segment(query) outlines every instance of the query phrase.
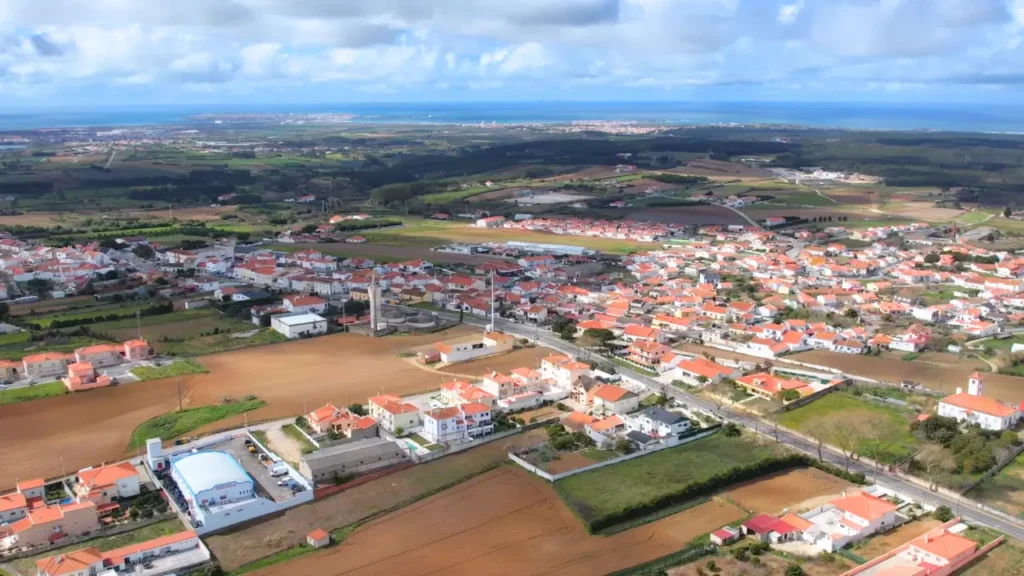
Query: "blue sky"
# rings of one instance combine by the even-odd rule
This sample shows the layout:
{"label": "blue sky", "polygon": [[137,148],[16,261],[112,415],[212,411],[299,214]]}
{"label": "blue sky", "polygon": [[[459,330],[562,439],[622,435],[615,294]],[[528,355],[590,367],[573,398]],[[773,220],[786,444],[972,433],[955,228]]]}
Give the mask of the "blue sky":
{"label": "blue sky", "polygon": [[217,104],[583,100],[664,100],[956,102],[1024,103],[1024,0],[91,0],[0,0],[0,114],[4,108]]}

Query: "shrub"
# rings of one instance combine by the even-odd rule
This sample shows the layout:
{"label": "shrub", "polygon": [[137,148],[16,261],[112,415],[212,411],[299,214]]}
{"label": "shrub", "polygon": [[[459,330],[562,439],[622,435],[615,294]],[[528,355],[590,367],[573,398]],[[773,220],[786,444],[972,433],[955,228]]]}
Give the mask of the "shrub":
{"label": "shrub", "polygon": [[739,437],[742,433],[741,429],[734,423],[731,422],[726,424],[722,428],[722,434],[727,437]]}
{"label": "shrub", "polygon": [[935,510],[933,515],[935,519],[941,522],[948,522],[954,518],[954,514],[948,506],[940,506]]}
{"label": "shrub", "polygon": [[805,572],[798,564],[792,564],[787,567],[785,572],[785,576],[805,576]]}

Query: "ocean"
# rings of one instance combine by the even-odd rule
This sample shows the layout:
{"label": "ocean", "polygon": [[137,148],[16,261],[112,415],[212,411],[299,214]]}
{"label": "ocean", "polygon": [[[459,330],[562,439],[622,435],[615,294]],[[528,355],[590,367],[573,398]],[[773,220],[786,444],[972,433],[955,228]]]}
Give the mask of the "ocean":
{"label": "ocean", "polygon": [[1024,133],[1024,106],[1008,105],[756,102],[556,102],[395,103],[265,105],[146,107],[131,106],[75,110],[0,113],[0,131],[45,129],[49,128],[184,125],[208,124],[211,120],[197,120],[196,116],[214,114],[309,114],[322,113],[353,114],[353,122],[435,124],[549,124],[588,120],[628,121],[674,125],[757,124],[853,129],[959,131],[976,132]]}

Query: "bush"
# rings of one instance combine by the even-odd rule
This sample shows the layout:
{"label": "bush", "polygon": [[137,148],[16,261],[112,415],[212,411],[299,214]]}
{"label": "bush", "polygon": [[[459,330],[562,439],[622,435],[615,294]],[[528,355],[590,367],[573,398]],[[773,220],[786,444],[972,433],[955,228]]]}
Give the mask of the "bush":
{"label": "bush", "polygon": [[741,429],[734,423],[730,423],[725,424],[722,428],[722,434],[727,437],[739,437],[742,433]]}
{"label": "bush", "polygon": [[792,564],[787,567],[785,572],[785,576],[805,576],[805,572],[798,564]]}
{"label": "bush", "polygon": [[948,522],[954,518],[954,514],[948,506],[940,506],[934,511],[933,515],[935,519],[941,522]]}

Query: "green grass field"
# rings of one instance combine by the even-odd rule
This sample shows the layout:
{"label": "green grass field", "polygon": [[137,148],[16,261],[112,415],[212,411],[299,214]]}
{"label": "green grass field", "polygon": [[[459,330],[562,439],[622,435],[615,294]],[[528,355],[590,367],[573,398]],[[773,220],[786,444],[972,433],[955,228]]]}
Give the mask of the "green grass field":
{"label": "green grass field", "polygon": [[645,503],[736,467],[754,464],[775,454],[771,448],[756,445],[741,438],[732,438],[719,434],[710,437],[617,464],[571,476],[557,482],[558,489],[570,504],[585,519],[606,516],[621,510]]}
{"label": "green grass field", "polygon": [[431,205],[438,205],[461,201],[475,195],[490,191],[500,190],[501,188],[497,187],[478,186],[469,188],[425,195],[418,198],[426,204]]}
{"label": "green grass field", "polygon": [[281,429],[283,433],[297,443],[298,443],[303,454],[304,454],[314,451],[316,447],[293,423],[285,426]]}
{"label": "green grass field", "polygon": [[121,303],[107,303],[80,311],[64,312],[33,317],[28,317],[22,318],[27,322],[39,325],[43,329],[48,328],[53,322],[61,320],[79,320],[90,319],[108,315],[110,314],[125,315],[133,314],[137,311],[153,306],[153,302],[146,302],[137,304]]}
{"label": "green grass field", "polygon": [[977,290],[971,290],[956,286],[937,286],[927,290],[921,295],[926,305],[946,304],[951,300],[958,297],[954,294],[957,292],[971,294],[976,294]]}
{"label": "green grass field", "polygon": [[14,388],[0,391],[0,405],[10,404],[28,401],[41,398],[63,395],[69,393],[62,381],[55,381],[53,382],[43,383],[25,387]]}
{"label": "green grass field", "polygon": [[82,549],[88,547],[94,547],[103,552],[181,532],[185,529],[178,519],[171,519],[148,525],[138,529],[107,537],[94,539],[63,547],[48,550],[44,553],[15,560],[9,564],[22,575],[37,574],[37,569],[35,563],[38,560],[60,554]]}
{"label": "green grass field", "polygon": [[968,497],[1020,518],[1024,518],[1024,455],[1020,455],[989,479],[983,482],[969,492]]}
{"label": "green grass field", "polygon": [[160,438],[164,440],[169,440],[186,434],[207,424],[262,407],[266,403],[260,400],[249,400],[226,404],[195,407],[162,415],[144,422],[137,427],[132,435],[129,451],[144,445],[146,440],[150,438]]}
{"label": "green grass field", "polygon": [[142,381],[152,380],[198,373],[207,373],[208,371],[205,367],[196,360],[188,359],[181,359],[167,365],[158,367],[140,366],[132,369],[131,372]]}
{"label": "green grass field", "polygon": [[65,339],[32,342],[28,341],[0,346],[0,359],[11,360],[18,360],[28,355],[47,352],[71,353],[77,348],[94,344],[104,344],[109,342],[87,337],[76,336]]}
{"label": "green grass field", "polygon": [[779,425],[801,432],[806,433],[818,418],[843,413],[866,413],[880,414],[891,420],[895,429],[899,430],[890,440],[889,447],[881,451],[880,458],[883,462],[890,463],[910,455],[916,448],[918,441],[909,431],[910,413],[901,410],[860,399],[847,392],[835,392],[807,405],[785,413],[779,417]]}
{"label": "green grass field", "polygon": [[[288,339],[274,330],[263,328],[251,337],[245,338],[234,338],[231,333],[227,333],[191,338],[185,341],[159,342],[154,345],[162,353],[171,355],[191,357],[268,344],[284,342]],[[252,330],[257,328],[250,323],[244,330]]]}

